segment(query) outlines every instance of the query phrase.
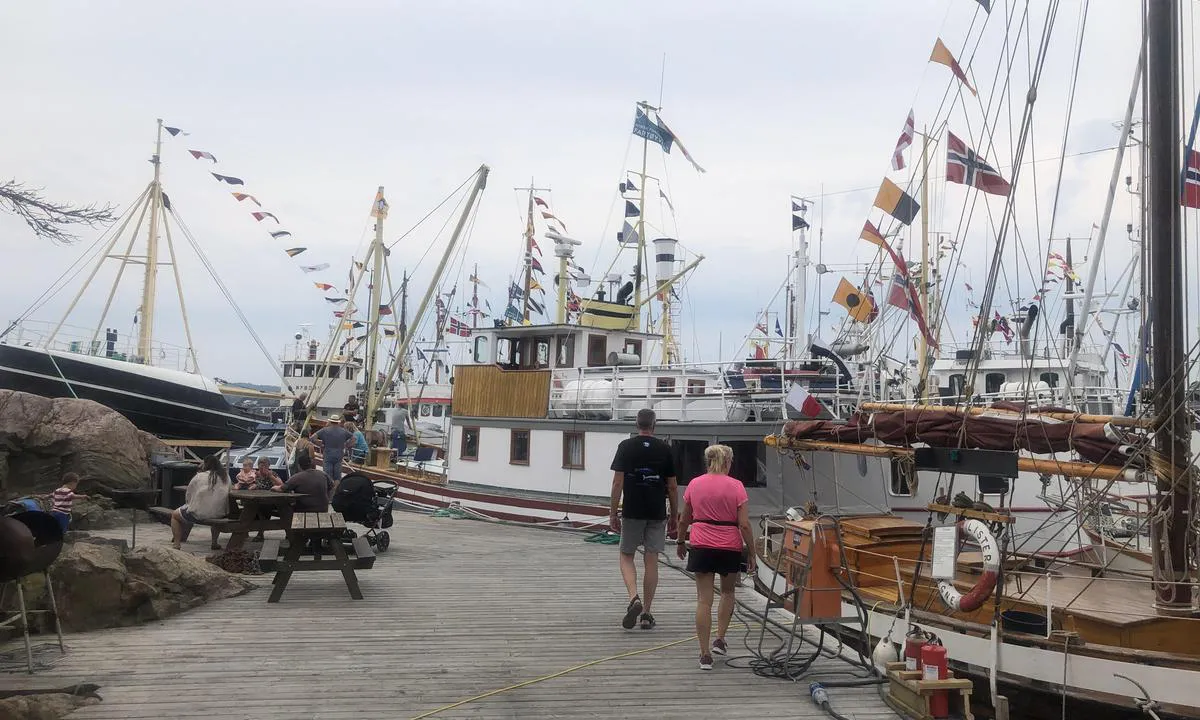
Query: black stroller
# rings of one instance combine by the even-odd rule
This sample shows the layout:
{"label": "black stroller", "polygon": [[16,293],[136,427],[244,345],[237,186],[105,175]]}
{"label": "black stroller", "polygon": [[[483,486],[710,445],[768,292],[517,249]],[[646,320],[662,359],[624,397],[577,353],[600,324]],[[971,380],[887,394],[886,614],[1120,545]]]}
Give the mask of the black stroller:
{"label": "black stroller", "polygon": [[[350,473],[343,478],[331,502],[333,510],[342,514],[346,521],[364,525],[367,529],[365,536],[371,546],[381,552],[386,550],[391,542],[387,529],[393,525],[392,499],[398,487],[397,483],[385,480],[374,481],[360,473]],[[356,536],[353,531],[347,531],[348,540]]]}

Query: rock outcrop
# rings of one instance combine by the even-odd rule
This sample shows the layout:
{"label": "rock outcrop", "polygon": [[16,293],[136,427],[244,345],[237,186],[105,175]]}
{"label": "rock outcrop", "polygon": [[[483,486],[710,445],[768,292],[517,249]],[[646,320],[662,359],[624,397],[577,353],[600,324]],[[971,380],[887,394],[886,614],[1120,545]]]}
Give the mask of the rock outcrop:
{"label": "rock outcrop", "polygon": [[39,694],[21,695],[0,700],[0,718],[19,720],[58,720],[67,716],[82,705],[98,703],[99,699],[61,693],[37,693]]}
{"label": "rock outcrop", "polygon": [[149,486],[151,454],[163,447],[156,438],[140,431],[122,415],[93,401],[64,398],[53,399],[16,391],[0,390],[0,491],[8,497],[53,491],[65,472],[75,472],[82,478],[81,491],[87,492],[91,483],[97,482],[116,488]]}
{"label": "rock outcrop", "polygon": [[[119,543],[93,543],[84,538],[66,546],[50,569],[63,630],[73,632],[132,625],[165,618],[216,600],[243,594],[255,586],[251,581],[228,573],[196,556],[162,545],[142,546],[128,551]],[[41,574],[24,578],[24,589],[43,608],[45,585]]]}

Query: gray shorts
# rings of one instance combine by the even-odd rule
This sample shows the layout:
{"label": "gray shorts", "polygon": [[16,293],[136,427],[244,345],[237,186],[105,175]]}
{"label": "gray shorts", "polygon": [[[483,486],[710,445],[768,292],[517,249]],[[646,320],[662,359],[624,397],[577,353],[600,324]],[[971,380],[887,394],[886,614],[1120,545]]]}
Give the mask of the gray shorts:
{"label": "gray shorts", "polygon": [[666,531],[666,519],[659,520],[628,518],[622,518],[620,538],[620,552],[626,554],[634,554],[639,546],[643,546],[647,553],[661,553],[665,551]]}

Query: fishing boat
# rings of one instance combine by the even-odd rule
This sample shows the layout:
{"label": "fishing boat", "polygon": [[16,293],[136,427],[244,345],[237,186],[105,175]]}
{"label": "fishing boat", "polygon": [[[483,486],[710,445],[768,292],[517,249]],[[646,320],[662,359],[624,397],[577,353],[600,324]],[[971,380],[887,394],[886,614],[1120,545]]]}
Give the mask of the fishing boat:
{"label": "fishing boat", "polygon": [[[1181,207],[1181,164],[1179,148],[1179,5],[1168,0],[1146,2],[1144,33],[1124,128],[1144,74],[1148,132],[1145,297],[1152,322],[1144,334],[1145,382],[1122,416],[1116,394],[1100,380],[1103,354],[1089,358],[1081,342],[1082,328],[1069,326],[1052,362],[1022,347],[1015,362],[986,354],[997,268],[989,277],[972,343],[934,367],[928,394],[922,384],[908,402],[863,402],[849,421],[791,421],[765,440],[799,464],[811,453],[839,453],[904,469],[893,481],[925,485],[920,519],[843,509],[837,495],[814,485],[812,503],[763,519],[757,587],[817,626],[867,636],[883,660],[911,656],[906,650],[933,641],[945,647],[953,670],[976,680],[976,694],[998,718],[1080,717],[1200,717],[1200,619],[1196,602],[1198,529],[1195,520],[1200,483],[1196,473],[1183,314],[1185,287]],[[1019,508],[979,499],[989,494],[1002,500],[1020,483],[1059,477],[1069,496],[1054,503],[1054,509],[1090,539],[1090,546],[1065,553],[1051,539],[1014,531]],[[1012,214],[1007,206],[992,263],[1000,261]],[[814,582],[816,562],[835,564],[831,582]],[[851,494],[863,487],[855,477],[843,477],[842,489]],[[1023,163],[1020,149],[1014,154],[1013,185]],[[974,170],[999,174],[985,163]]]}
{"label": "fishing boat", "polygon": [[[93,245],[94,265],[63,315],[57,322],[41,322],[30,317],[40,306],[37,302],[0,333],[0,387],[50,397],[72,397],[92,400],[118,411],[141,429],[159,437],[231,441],[236,445],[249,443],[260,420],[229,403],[219,383],[202,375],[187,316],[170,222],[175,212],[160,180],[163,125],[159,119],[152,163],[153,179],[120,220],[117,230]],[[171,266],[178,296],[186,347],[172,346],[154,338],[159,270]],[[110,314],[121,280],[131,265],[143,265],[141,300],[136,310],[134,331],[125,335],[115,328]],[[90,305],[83,296],[102,267],[110,261],[118,263],[118,270],[95,325],[85,328],[67,324],[74,313]],[[76,263],[87,263],[87,256]]]}

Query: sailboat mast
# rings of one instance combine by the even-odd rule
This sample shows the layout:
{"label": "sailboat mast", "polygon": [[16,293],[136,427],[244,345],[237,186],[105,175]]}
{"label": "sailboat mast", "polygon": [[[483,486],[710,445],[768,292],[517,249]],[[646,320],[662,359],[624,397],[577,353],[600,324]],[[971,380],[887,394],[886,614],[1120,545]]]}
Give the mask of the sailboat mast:
{"label": "sailboat mast", "polygon": [[370,215],[375,219],[375,236],[370,252],[372,263],[372,273],[369,285],[369,320],[367,337],[368,343],[364,383],[367,390],[366,408],[364,428],[369,428],[369,423],[373,423],[374,414],[377,409],[377,398],[383,398],[386,388],[380,388],[376,394],[379,336],[381,332],[380,323],[380,303],[382,290],[383,266],[385,252],[383,235],[388,206],[384,197],[384,187],[379,185]]}
{"label": "sailboat mast", "polygon": [[527,222],[525,234],[525,243],[524,292],[522,317],[527,324],[530,317],[530,308],[532,277],[533,244],[535,231],[533,218],[534,206],[534,190],[535,186],[532,177],[528,191]]}
{"label": "sailboat mast", "polygon": [[471,276],[472,290],[472,295],[471,304],[473,312],[471,313],[472,317],[472,327],[476,329],[479,315],[478,292],[478,266],[476,262],[474,266],[474,270]]}
{"label": "sailboat mast", "polygon": [[1149,0],[1147,4],[1147,94],[1149,150],[1149,287],[1146,294],[1150,301],[1152,378],[1157,416],[1156,449],[1167,462],[1156,470],[1159,510],[1151,523],[1157,606],[1163,609],[1187,612],[1192,606],[1192,588],[1187,582],[1188,509],[1190,497],[1189,474],[1190,425],[1186,400],[1187,378],[1183,331],[1186,308],[1183,296],[1183,258],[1180,221],[1180,110],[1178,66],[1179,4],[1173,0]]}
{"label": "sailboat mast", "polygon": [[150,212],[142,298],[139,319],[138,352],[138,362],[150,365],[155,306],[158,259],[158,227],[162,197],[160,178],[163,123],[161,117],[157,122],[157,133],[154,153],[151,160],[153,167],[153,177],[150,196]]}
{"label": "sailboat mast", "polygon": [[[643,327],[641,319],[642,289],[642,273],[646,271],[645,218],[645,194],[647,182],[648,140],[642,137],[643,147],[641,171],[640,175],[637,231],[637,259],[635,263],[635,290],[634,305],[638,308],[636,320],[637,324],[636,331],[641,331]],[[648,114],[651,111],[657,112],[659,108],[654,107],[643,101],[636,105]]]}
{"label": "sailboat mast", "polygon": [[[917,280],[919,284],[918,290],[922,311],[929,309],[929,243],[928,186],[929,182],[928,155],[929,136],[926,132],[922,132],[922,153],[921,157],[922,167],[921,208],[922,228],[921,263]],[[923,404],[926,399],[926,388],[929,369],[929,345],[924,333],[920,333],[918,340],[918,370],[917,401]]]}
{"label": "sailboat mast", "polygon": [[401,291],[401,302],[399,334],[399,338],[402,343],[407,339],[407,294],[409,280],[406,269],[403,273]]}

